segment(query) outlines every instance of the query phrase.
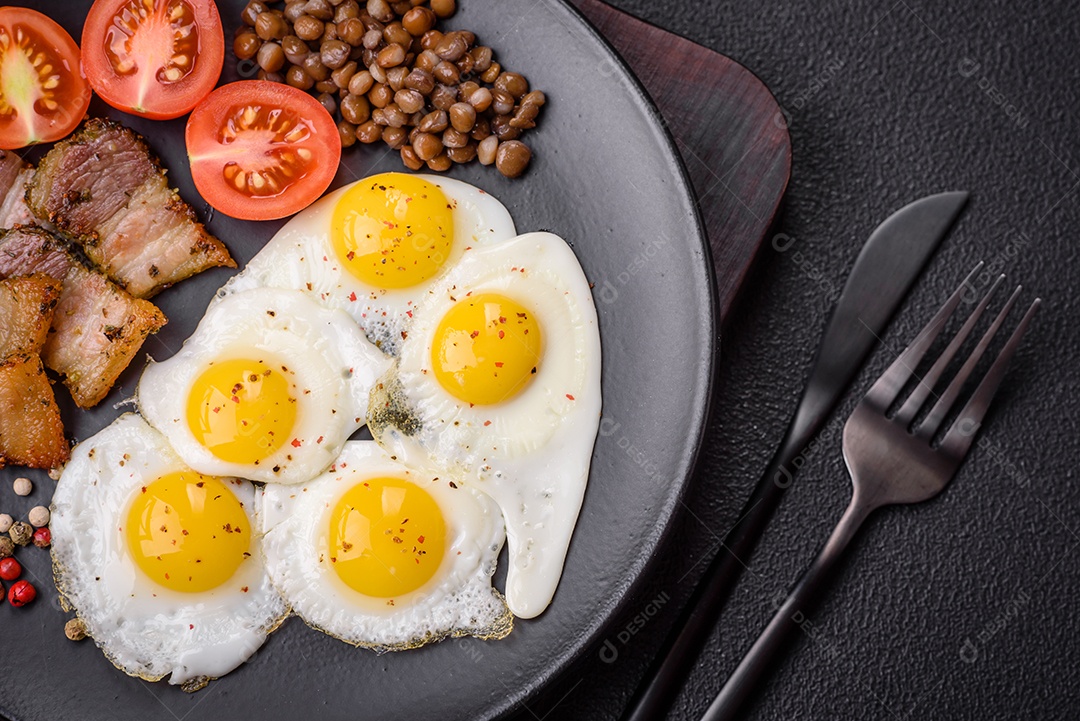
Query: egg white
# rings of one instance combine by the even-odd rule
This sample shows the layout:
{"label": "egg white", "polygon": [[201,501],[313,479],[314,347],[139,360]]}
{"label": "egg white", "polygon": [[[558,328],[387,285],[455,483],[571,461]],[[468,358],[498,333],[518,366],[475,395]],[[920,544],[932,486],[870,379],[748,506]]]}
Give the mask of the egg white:
{"label": "egg white", "polygon": [[[502,597],[490,582],[506,535],[498,507],[485,495],[431,475],[408,470],[371,441],[349,441],[332,469],[302,486],[265,485],[259,502],[264,534],[263,547],[272,581],[297,615],[313,627],[350,644],[382,651],[411,648],[448,637],[471,635],[487,639],[502,638],[512,630],[512,617]],[[391,599],[367,597],[346,585],[333,569],[322,548],[329,523],[329,513],[345,492],[367,479],[385,476],[406,478],[431,494],[441,510],[450,536],[444,558],[435,576],[417,591]]]}
{"label": "egg white", "polygon": [[[533,617],[545,610],[555,591],[583,498],[601,411],[600,344],[596,313],[588,283],[573,252],[563,239],[551,233],[529,233],[499,244],[469,249],[419,305],[395,365],[373,388],[368,424],[376,441],[409,466],[450,473],[492,497],[500,505],[506,525],[510,558],[506,594],[510,609],[519,617]],[[438,324],[447,311],[468,294],[502,293],[531,308],[541,327],[543,349],[537,373],[518,395],[499,404],[469,406],[445,391],[432,372],[432,344]]]}
{"label": "egg white", "polygon": [[331,229],[334,210],[340,198],[359,182],[337,189],[292,218],[237,275],[232,277],[217,293],[214,303],[231,294],[258,287],[290,288],[302,291],[327,307],[344,310],[362,327],[369,339],[390,355],[395,355],[402,333],[410,323],[410,311],[444,273],[455,265],[466,247],[488,245],[514,237],[517,233],[509,212],[496,198],[480,189],[461,181],[435,175],[419,175],[440,188],[453,206],[455,240],[447,260],[439,274],[425,282],[408,288],[382,289],[363,282],[341,266],[333,248]]}
{"label": "egg white", "polygon": [[[135,414],[125,414],[105,429],[77,446],[58,483],[51,506],[52,555],[56,585],[67,610],[74,609],[105,656],[124,672],[153,682],[169,675],[169,682],[195,688],[232,670],[251,657],[288,613],[287,606],[274,588],[266,572],[256,535],[247,558],[227,582],[211,590],[198,593],[182,593],[159,586],[144,575],[128,552],[123,528],[132,496],[139,488],[165,475],[187,469],[160,435]],[[244,480],[226,480],[244,508],[254,535],[259,526],[255,514],[255,487]]]}
{"label": "egg white", "polygon": [[[308,296],[293,290],[258,288],[231,295],[211,307],[180,351],[166,361],[148,363],[138,386],[138,407],[148,421],[166,436],[174,450],[192,469],[208,475],[233,476],[265,482],[296,483],[308,480],[330,465],[349,436],[365,423],[368,394],[375,379],[388,367],[388,360],[367,339],[345,312],[320,306]],[[223,461],[197,441],[188,424],[186,410],[191,386],[210,363],[235,358],[257,359],[263,355],[287,365],[300,389],[294,438],[256,465]]]}

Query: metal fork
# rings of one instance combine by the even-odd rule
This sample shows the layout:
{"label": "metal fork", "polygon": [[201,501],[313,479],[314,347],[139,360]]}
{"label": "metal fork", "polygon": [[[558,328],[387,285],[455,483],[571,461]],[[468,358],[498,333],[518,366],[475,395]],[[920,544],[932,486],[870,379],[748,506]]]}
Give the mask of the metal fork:
{"label": "metal fork", "polygon": [[807,569],[766,628],[737,667],[703,717],[703,721],[732,720],[747,697],[771,666],[788,636],[806,617],[809,606],[823,592],[825,585],[860,526],[873,511],[885,505],[917,503],[932,498],[945,488],[963,461],[1010,362],[1041,301],[1035,299],[958,416],[947,428],[941,427],[969,378],[1018,298],[1021,288],[1017,287],[945,390],[937,397],[928,413],[913,426],[948,366],[977,323],[1005,276],[998,278],[939,357],[895,412],[890,414],[917,367],[959,304],[968,294],[971,283],[983,265],[979,264],[917,337],[873,385],[846,422],[843,434],[843,453],[853,484],[852,500],[821,552]]}

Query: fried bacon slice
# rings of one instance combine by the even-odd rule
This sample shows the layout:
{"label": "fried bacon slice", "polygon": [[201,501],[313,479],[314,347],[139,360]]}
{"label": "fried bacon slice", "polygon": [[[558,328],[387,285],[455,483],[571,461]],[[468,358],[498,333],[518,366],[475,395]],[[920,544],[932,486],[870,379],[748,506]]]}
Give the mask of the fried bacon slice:
{"label": "fried bacon slice", "polygon": [[35,226],[0,231],[0,278],[39,272],[62,280],[63,286],[55,309],[51,331],[42,352],[45,365],[61,375],[77,405],[83,408],[93,407],[104,398],[120,374],[128,365],[147,337],[166,323],[166,318],[157,307],[148,301],[137,299],[98,272],[87,269],[73,255],[65,243],[44,230]]}
{"label": "fried bacon slice", "polygon": [[0,280],[0,359],[16,353],[39,353],[45,344],[62,287],[61,282],[45,274],[36,274]]}
{"label": "fried bacon slice", "polygon": [[26,166],[18,175],[8,193],[0,203],[0,228],[11,228],[20,225],[31,225],[36,224],[47,225],[47,221],[39,221],[30,210],[25,201],[26,191],[26,186],[33,177],[35,172],[32,167]]}
{"label": "fried bacon slice", "polygon": [[34,216],[27,206],[25,200],[25,187],[35,170],[13,151],[0,150],[0,228],[7,228],[22,224],[30,224],[34,222]]}
{"label": "fried bacon slice", "polygon": [[34,353],[9,355],[0,364],[0,468],[9,463],[36,468],[54,468],[67,461],[69,456],[69,446],[65,438],[60,413],[40,357]]}
{"label": "fried bacon slice", "polygon": [[142,138],[128,128],[107,119],[90,119],[69,139],[59,143],[43,158],[27,187],[26,200],[31,211],[40,219],[51,222],[62,234],[80,244],[89,259],[110,278],[137,298],[148,298],[174,283],[215,266],[237,267],[224,245],[199,224],[192,210],[167,183],[163,169]]}
{"label": "fried bacon slice", "polygon": [[15,183],[16,178],[23,169],[27,165],[18,154],[9,150],[0,150],[0,197],[5,196]]}

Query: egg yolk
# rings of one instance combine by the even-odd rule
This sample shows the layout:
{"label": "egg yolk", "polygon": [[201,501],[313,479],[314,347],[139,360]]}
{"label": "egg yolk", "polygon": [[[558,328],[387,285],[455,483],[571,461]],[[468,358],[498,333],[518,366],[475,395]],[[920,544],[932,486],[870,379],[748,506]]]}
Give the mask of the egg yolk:
{"label": "egg yolk", "polygon": [[139,489],[128,512],[125,530],[128,549],[141,571],[158,584],[173,591],[198,592],[211,590],[230,579],[248,555],[251,533],[248,517],[236,495],[219,479],[188,471],[168,474]]}
{"label": "egg yolk", "polygon": [[541,332],[534,314],[516,301],[496,293],[486,293],[462,299],[449,310],[438,325],[433,339],[431,359],[436,379],[445,390],[460,400],[475,405],[490,405],[509,399],[522,391],[536,373],[541,353]]}
{"label": "egg yolk", "polygon": [[285,366],[272,367],[263,360],[233,359],[212,363],[194,382],[187,401],[187,421],[195,439],[215,456],[223,461],[244,464],[257,464],[268,457],[290,440],[297,414],[297,405]]}
{"label": "egg yolk", "polygon": [[369,597],[390,598],[417,590],[430,580],[442,562],[447,542],[447,528],[440,509],[430,494],[419,486],[399,478],[381,477],[367,480],[349,489],[331,510],[327,543],[327,561],[346,585]]}
{"label": "egg yolk", "polygon": [[412,287],[433,277],[448,260],[454,238],[452,209],[446,196],[436,185],[416,176],[400,173],[385,173],[359,182],[343,194],[334,209],[332,221],[332,244],[340,262],[356,278],[375,288],[392,289]]}

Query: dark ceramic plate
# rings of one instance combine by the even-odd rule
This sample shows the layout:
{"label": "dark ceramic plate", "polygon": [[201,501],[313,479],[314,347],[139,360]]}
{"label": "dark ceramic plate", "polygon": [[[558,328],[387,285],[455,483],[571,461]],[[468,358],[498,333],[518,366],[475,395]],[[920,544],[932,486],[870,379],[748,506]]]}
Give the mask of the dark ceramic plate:
{"label": "dark ceramic plate", "polygon": [[[76,644],[65,639],[47,554],[30,546],[17,554],[39,589],[39,600],[25,608],[0,607],[0,637],[5,659],[0,677],[0,711],[15,721],[199,719],[391,718],[407,720],[496,717],[523,702],[593,644],[653,555],[681,499],[698,451],[706,413],[717,338],[711,265],[697,210],[679,159],[653,105],[613,51],[572,8],[552,0],[463,0],[453,24],[470,29],[494,48],[503,67],[521,71],[550,97],[539,128],[528,135],[536,156],[526,177],[512,182],[477,164],[456,168],[453,175],[495,194],[511,211],[520,231],[549,229],[570,240],[594,288],[603,345],[604,416],[593,460],[590,482],[561,583],[551,607],[537,619],[520,622],[504,641],[454,640],[413,651],[377,656],[348,646],[290,619],[249,663],[192,696],[164,683],[149,684],[116,671],[90,641]],[[184,151],[184,120],[154,122],[125,116],[95,101],[90,113],[112,115],[146,136],[169,170],[170,178],[242,264],[261,248],[281,224],[242,222],[211,213],[192,187]],[[192,331],[214,291],[230,274],[216,269],[176,286],[156,298],[171,321],[144,349],[159,359],[170,355]],[[84,440],[122,412],[114,406],[133,392],[142,362],[137,360],[103,404],[89,413],[74,410],[63,386],[56,386],[70,436]],[[30,507],[49,501],[53,484],[44,473],[0,470],[0,511],[23,517]],[[401,169],[399,159],[378,146],[345,151],[336,186],[375,172]],[[90,0],[45,0],[30,4],[52,15],[78,39]],[[242,1],[220,2],[228,38],[236,26]],[[36,481],[29,498],[14,497],[11,479],[26,474]],[[251,73],[227,57],[223,83]]]}

